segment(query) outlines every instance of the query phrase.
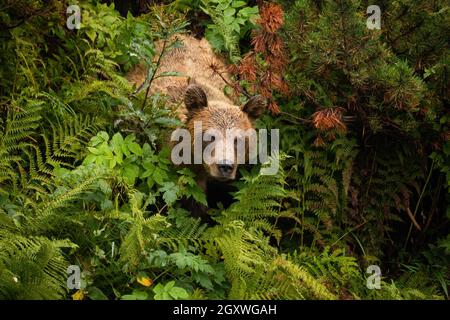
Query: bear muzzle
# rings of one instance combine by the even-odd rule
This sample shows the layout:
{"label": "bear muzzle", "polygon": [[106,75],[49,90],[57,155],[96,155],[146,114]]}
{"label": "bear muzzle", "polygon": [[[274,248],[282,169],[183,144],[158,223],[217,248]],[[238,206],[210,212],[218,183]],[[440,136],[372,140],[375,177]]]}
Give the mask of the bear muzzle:
{"label": "bear muzzle", "polygon": [[210,174],[213,178],[221,181],[234,180],[236,176],[237,166],[235,163],[229,160],[223,160],[216,164],[211,165],[210,168]]}

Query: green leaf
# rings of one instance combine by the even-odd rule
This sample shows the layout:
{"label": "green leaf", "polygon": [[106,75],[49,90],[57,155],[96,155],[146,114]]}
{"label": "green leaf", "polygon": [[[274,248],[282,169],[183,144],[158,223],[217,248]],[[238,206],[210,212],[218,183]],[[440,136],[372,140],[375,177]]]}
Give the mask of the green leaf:
{"label": "green leaf", "polygon": [[96,156],[94,154],[90,154],[88,155],[87,155],[83,162],[83,165],[86,165],[92,163],[96,160]]}
{"label": "green leaf", "polygon": [[215,30],[208,28],[207,29],[205,32],[205,37],[215,50],[222,51],[224,48],[224,40],[222,35],[218,34]]}
{"label": "green leaf", "polygon": [[144,291],[137,290],[133,290],[132,294],[128,295],[124,295],[120,298],[123,300],[147,300],[148,298],[148,293]]}
{"label": "green leaf", "polygon": [[108,300],[108,297],[98,288],[94,286],[91,286],[87,288],[87,290],[88,294],[87,294],[90,299],[95,300]]}
{"label": "green leaf", "polygon": [[139,166],[138,166],[135,164],[128,164],[128,165],[124,167],[124,176],[128,183],[134,185],[135,181],[139,174]]}
{"label": "green leaf", "polygon": [[444,154],[446,155],[450,155],[450,142],[445,142],[443,148]]}
{"label": "green leaf", "polygon": [[86,33],[86,34],[91,41],[94,42],[95,42],[95,41],[97,34],[95,31],[96,30],[89,29],[91,30],[87,30]]}
{"label": "green leaf", "polygon": [[246,5],[246,2],[244,1],[233,1],[232,3],[232,7],[234,8],[238,8]]}
{"label": "green leaf", "polygon": [[159,185],[163,185],[165,180],[168,178],[167,174],[165,171],[158,167],[156,167],[152,175],[155,182],[159,184]]}
{"label": "green leaf", "polygon": [[149,169],[147,170],[142,174],[141,175],[140,177],[143,178],[151,177],[153,175],[154,169],[153,170]]}
{"label": "green leaf", "polygon": [[153,292],[155,293],[154,299],[157,300],[172,300],[171,298],[165,290],[165,287],[160,283],[159,283],[153,288]]}
{"label": "green leaf", "polygon": [[142,148],[135,142],[133,142],[128,144],[128,147],[130,151],[139,156],[142,156],[143,154]]}
{"label": "green leaf", "polygon": [[107,132],[103,131],[100,132],[96,135],[103,139],[103,141],[109,141],[109,136]]}
{"label": "green leaf", "polygon": [[114,168],[117,163],[116,159],[114,158],[110,160],[109,163],[109,168],[112,169]]}
{"label": "green leaf", "polygon": [[255,7],[246,7],[240,10],[238,14],[238,15],[243,17],[247,17],[258,14],[259,11],[257,6],[253,6]]}
{"label": "green leaf", "polygon": [[129,143],[134,142],[135,138],[136,137],[132,134],[127,136],[126,136],[124,140],[125,145],[126,144],[131,144]]}
{"label": "green leaf", "polygon": [[163,183],[163,187],[160,190],[165,193],[163,193],[163,198],[168,205],[170,205],[174,203],[177,199],[178,197],[179,187],[172,182],[165,182],[167,183]]}
{"label": "green leaf", "polygon": [[154,293],[157,294],[162,294],[163,291],[164,293],[164,286],[160,283],[158,283],[153,289]]}
{"label": "green leaf", "polygon": [[172,281],[168,282],[165,286],[164,290],[166,291],[170,291],[175,285],[175,281]]}
{"label": "green leaf", "polygon": [[90,141],[90,145],[94,147],[104,141],[103,140],[103,139],[97,135],[93,137],[92,137]]}
{"label": "green leaf", "polygon": [[194,273],[193,275],[193,279],[197,282],[203,287],[207,289],[212,290],[213,289],[213,285],[209,275],[204,273]]}
{"label": "green leaf", "polygon": [[169,190],[165,192],[164,191],[163,197],[164,201],[169,205],[173,204],[177,199],[177,191],[174,189],[170,190]]}
{"label": "green leaf", "polygon": [[102,210],[110,210],[114,208],[114,206],[113,202],[109,199],[105,199],[101,202],[100,206]]}
{"label": "green leaf", "polygon": [[175,299],[187,299],[189,296],[188,292],[183,288],[179,287],[173,287],[169,292],[170,295]]}
{"label": "green leaf", "polygon": [[192,187],[188,186],[190,187],[187,188],[189,192],[197,202],[204,204],[206,206],[208,205],[207,202],[206,196],[202,189],[201,189],[196,185]]}
{"label": "green leaf", "polygon": [[130,152],[128,147],[127,144],[123,143],[121,146],[121,150],[126,157],[129,157],[131,153]]}
{"label": "green leaf", "polygon": [[175,286],[175,281],[171,281],[166,284],[167,285],[161,285],[163,284],[159,283],[153,288],[153,292],[155,293],[154,299],[157,300],[162,300],[183,299],[187,299],[189,296],[188,292],[183,288]]}
{"label": "green leaf", "polygon": [[224,12],[224,17],[230,17],[234,16],[235,12],[236,14],[236,9],[232,8],[228,7],[230,8],[225,9]]}
{"label": "green leaf", "polygon": [[155,119],[155,123],[163,126],[170,127],[174,127],[182,125],[182,123],[180,120],[172,118],[166,117],[160,117]]}
{"label": "green leaf", "polygon": [[123,154],[121,150],[122,149],[116,149],[118,150],[114,150],[115,156],[115,160],[118,164],[122,164],[123,160]]}
{"label": "green leaf", "polygon": [[121,146],[119,145],[123,144],[124,139],[123,138],[119,131],[118,133],[114,134],[114,135],[111,140],[111,145],[114,146]]}
{"label": "green leaf", "polygon": [[235,20],[235,17],[233,16],[224,16],[223,22],[227,25],[231,25]]}
{"label": "green leaf", "polygon": [[159,76],[155,77],[155,79],[157,78],[173,76],[175,77],[179,77],[183,76],[183,74],[179,72],[171,71],[166,71],[168,72],[163,72],[159,74],[157,75]]}
{"label": "green leaf", "polygon": [[101,151],[96,148],[92,147],[88,147],[88,150],[94,155],[101,155],[102,153]]}
{"label": "green leaf", "polygon": [[143,148],[142,146],[143,155],[146,156],[150,156],[153,152],[149,144],[148,143],[144,143]]}

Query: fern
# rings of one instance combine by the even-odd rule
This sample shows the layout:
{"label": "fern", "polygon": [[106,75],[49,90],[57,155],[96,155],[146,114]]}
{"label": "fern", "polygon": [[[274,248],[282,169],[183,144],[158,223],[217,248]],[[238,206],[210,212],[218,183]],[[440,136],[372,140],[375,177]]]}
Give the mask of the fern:
{"label": "fern", "polygon": [[164,218],[159,215],[154,215],[147,218],[144,217],[144,212],[145,204],[142,208],[142,194],[140,193],[132,191],[128,193],[130,201],[130,207],[131,211],[125,221],[132,225],[123,241],[120,250],[121,257],[119,258],[124,262],[129,263],[130,267],[136,266],[149,248],[156,248],[159,236],[159,232],[167,227],[168,225]]}
{"label": "fern", "polygon": [[[234,197],[237,201],[228,209],[222,212],[221,216],[217,217],[216,220],[224,225],[238,220],[244,222],[246,227],[264,231],[274,237],[279,241],[281,237],[281,232],[275,228],[274,223],[277,217],[281,216],[281,200],[287,196],[287,192],[285,189],[285,179],[284,172],[281,166],[275,175],[263,175],[259,174],[255,176],[247,175],[242,179],[241,188],[235,193]],[[271,161],[277,161],[281,162],[286,158],[282,155],[271,159]]]}
{"label": "fern", "polygon": [[62,253],[62,248],[75,248],[76,246],[71,242],[67,240],[50,240],[44,237],[23,236],[4,227],[8,222],[2,216],[2,220],[3,227],[0,231],[0,299],[59,299],[64,298],[67,289],[66,285],[67,275],[66,271],[68,264]]}
{"label": "fern", "polygon": [[[323,299],[331,299],[335,297],[324,286],[305,270],[284,258],[269,243],[269,234],[279,241],[281,237],[281,231],[276,229],[275,224],[278,217],[284,215],[280,203],[288,194],[285,188],[285,182],[284,171],[281,164],[277,175],[269,176],[258,174],[254,176],[248,175],[244,177],[239,190],[235,195],[237,202],[215,219],[219,222],[219,225],[207,230],[203,238],[211,241],[206,245],[208,252],[220,251],[219,255],[223,260],[227,276],[231,284],[229,299],[300,299],[311,296]],[[282,155],[270,160],[283,162],[286,157]]]}
{"label": "fern", "polygon": [[[393,225],[404,222],[411,223],[411,218],[407,211],[411,205],[410,200],[415,193],[419,194],[420,190],[418,189],[419,181],[423,178],[423,174],[419,164],[408,160],[409,155],[409,151],[405,149],[405,151],[394,151],[392,155],[384,152],[375,152],[368,157],[360,156],[367,162],[361,165],[371,167],[371,174],[363,179],[358,176],[353,176],[352,185],[358,185],[365,186],[358,188],[352,187],[352,197],[357,201],[353,206],[349,206],[348,210],[351,218],[355,219],[354,224],[366,223],[365,231],[362,235],[362,240],[366,245],[367,256],[383,256],[380,250],[381,242],[387,236],[395,231]],[[407,160],[409,165],[405,166]]]}
{"label": "fern", "polygon": [[323,299],[333,299],[337,298],[327,288],[304,269],[283,257],[272,247],[268,243],[268,239],[263,237],[261,233],[247,231],[241,222],[235,221],[225,228],[221,227],[211,233],[217,245],[223,256],[225,268],[231,285],[229,299],[304,299],[308,297]]}
{"label": "fern", "polygon": [[210,42],[214,49],[219,51],[223,51],[227,53],[230,61],[235,62],[239,59],[240,53],[239,42],[240,38],[244,36],[246,32],[252,29],[254,21],[251,21],[258,15],[258,7],[252,7],[246,6],[246,3],[242,1],[220,0],[221,1],[201,0],[201,9],[211,17],[213,23],[208,25],[205,32],[206,39]]}

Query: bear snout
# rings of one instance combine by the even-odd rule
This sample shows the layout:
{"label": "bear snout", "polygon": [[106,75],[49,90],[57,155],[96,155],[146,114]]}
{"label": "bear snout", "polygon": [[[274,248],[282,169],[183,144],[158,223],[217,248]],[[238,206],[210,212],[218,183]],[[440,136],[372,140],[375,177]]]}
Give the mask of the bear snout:
{"label": "bear snout", "polygon": [[209,170],[210,176],[216,180],[223,181],[227,181],[236,179],[237,164],[229,160],[224,160],[214,164],[209,165]]}
{"label": "bear snout", "polygon": [[233,165],[231,164],[219,164],[218,166],[219,172],[220,172],[224,175],[230,175],[232,173],[233,169]]}

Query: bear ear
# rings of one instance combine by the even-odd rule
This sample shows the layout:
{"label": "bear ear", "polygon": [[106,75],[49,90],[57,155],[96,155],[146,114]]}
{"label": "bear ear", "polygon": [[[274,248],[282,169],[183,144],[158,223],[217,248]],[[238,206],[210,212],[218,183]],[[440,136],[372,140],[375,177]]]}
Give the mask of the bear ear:
{"label": "bear ear", "polygon": [[255,119],[259,118],[266,108],[267,104],[267,100],[262,96],[261,95],[257,95],[250,98],[250,99],[244,106],[242,110],[243,112],[247,113],[247,114],[250,118]]}
{"label": "bear ear", "polygon": [[207,99],[206,95],[204,91],[200,86],[192,84],[187,87],[184,97],[184,102],[188,110],[188,111],[192,111],[203,108],[207,106]]}

